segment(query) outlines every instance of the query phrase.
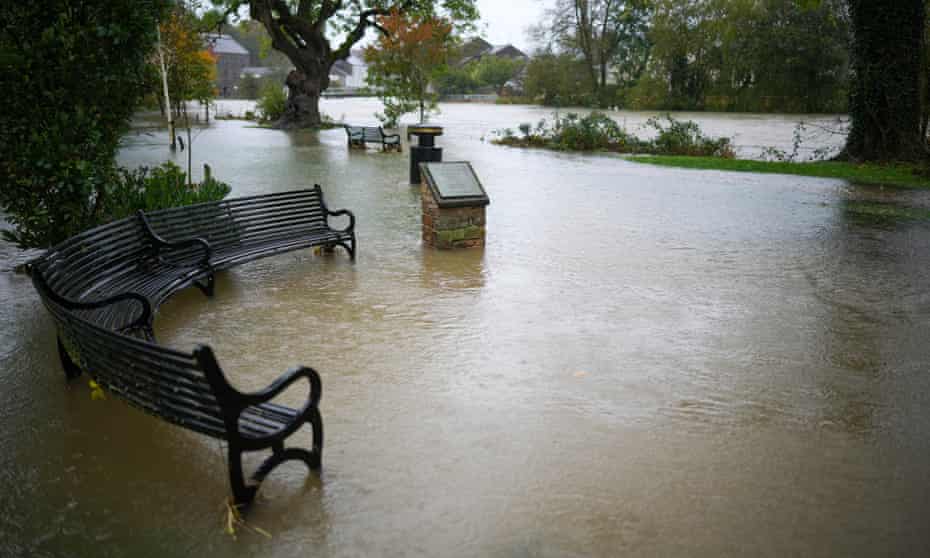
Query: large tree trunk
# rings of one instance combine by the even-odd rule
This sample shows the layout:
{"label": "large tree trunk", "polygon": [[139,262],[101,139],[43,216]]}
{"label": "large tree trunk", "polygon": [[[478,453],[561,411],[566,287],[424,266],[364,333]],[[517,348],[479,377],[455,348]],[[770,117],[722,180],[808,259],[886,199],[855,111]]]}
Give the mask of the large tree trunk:
{"label": "large tree trunk", "polygon": [[319,102],[322,91],[328,86],[328,75],[318,76],[313,76],[299,70],[292,70],[287,77],[286,82],[288,94],[284,115],[275,123],[275,127],[285,129],[319,127],[322,122],[319,107]]}
{"label": "large tree trunk", "polygon": [[847,157],[854,160],[888,161],[893,160],[914,160],[926,155],[926,144],[921,135],[921,65],[925,11],[924,0],[848,0],[854,35],[852,50],[853,75],[849,104],[851,127],[845,151]]}

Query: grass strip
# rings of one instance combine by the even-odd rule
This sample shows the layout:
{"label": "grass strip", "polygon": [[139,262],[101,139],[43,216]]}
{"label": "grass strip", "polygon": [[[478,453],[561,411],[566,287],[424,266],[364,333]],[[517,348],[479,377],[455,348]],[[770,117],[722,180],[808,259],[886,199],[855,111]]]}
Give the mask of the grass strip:
{"label": "grass strip", "polygon": [[630,162],[691,169],[783,174],[815,177],[844,179],[854,183],[884,185],[913,188],[930,188],[930,176],[920,173],[918,167],[906,164],[881,164],[873,163],[859,164],[844,162],[825,161],[819,162],[774,162],[712,157],[686,156],[646,155],[624,157]]}

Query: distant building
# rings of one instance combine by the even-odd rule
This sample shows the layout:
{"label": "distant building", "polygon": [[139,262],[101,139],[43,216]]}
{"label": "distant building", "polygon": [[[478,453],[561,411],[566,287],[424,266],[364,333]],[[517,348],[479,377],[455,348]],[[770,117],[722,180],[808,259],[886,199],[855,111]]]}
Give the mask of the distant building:
{"label": "distant building", "polygon": [[334,82],[338,82],[342,87],[356,89],[361,88],[366,86],[367,71],[367,65],[360,50],[356,50],[351,52],[350,56],[343,60],[339,60],[334,63],[330,72],[330,80]]}
{"label": "distant building", "polygon": [[529,57],[522,51],[511,44],[493,45],[480,38],[475,38],[464,44],[461,48],[461,52],[462,56],[458,62],[458,65],[462,66],[471,62],[477,61],[487,56],[491,56],[526,61]]}
{"label": "distant building", "polygon": [[250,61],[250,53],[239,43],[229,35],[223,34],[211,34],[206,37],[208,47],[217,60],[217,72],[216,85],[219,97],[225,97],[234,96],[236,87],[245,68],[249,67]]}

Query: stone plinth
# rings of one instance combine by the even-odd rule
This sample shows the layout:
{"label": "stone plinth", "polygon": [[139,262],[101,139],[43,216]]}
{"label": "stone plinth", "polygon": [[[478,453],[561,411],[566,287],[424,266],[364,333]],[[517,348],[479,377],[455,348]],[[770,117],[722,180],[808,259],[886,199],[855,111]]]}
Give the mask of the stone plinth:
{"label": "stone plinth", "polygon": [[[422,210],[422,237],[425,245],[440,249],[469,248],[484,246],[486,236],[486,208],[489,200],[468,163],[423,163],[422,168],[421,196]],[[434,165],[442,165],[441,169]]]}

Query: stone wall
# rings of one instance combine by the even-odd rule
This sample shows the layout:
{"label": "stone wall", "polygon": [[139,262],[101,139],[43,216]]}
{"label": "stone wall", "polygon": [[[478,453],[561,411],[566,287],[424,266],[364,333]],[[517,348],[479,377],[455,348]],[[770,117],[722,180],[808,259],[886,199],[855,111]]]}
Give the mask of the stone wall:
{"label": "stone wall", "polygon": [[425,179],[421,184],[422,216],[422,236],[424,243],[428,246],[443,249],[479,247],[485,245],[486,226],[484,206],[439,208]]}

